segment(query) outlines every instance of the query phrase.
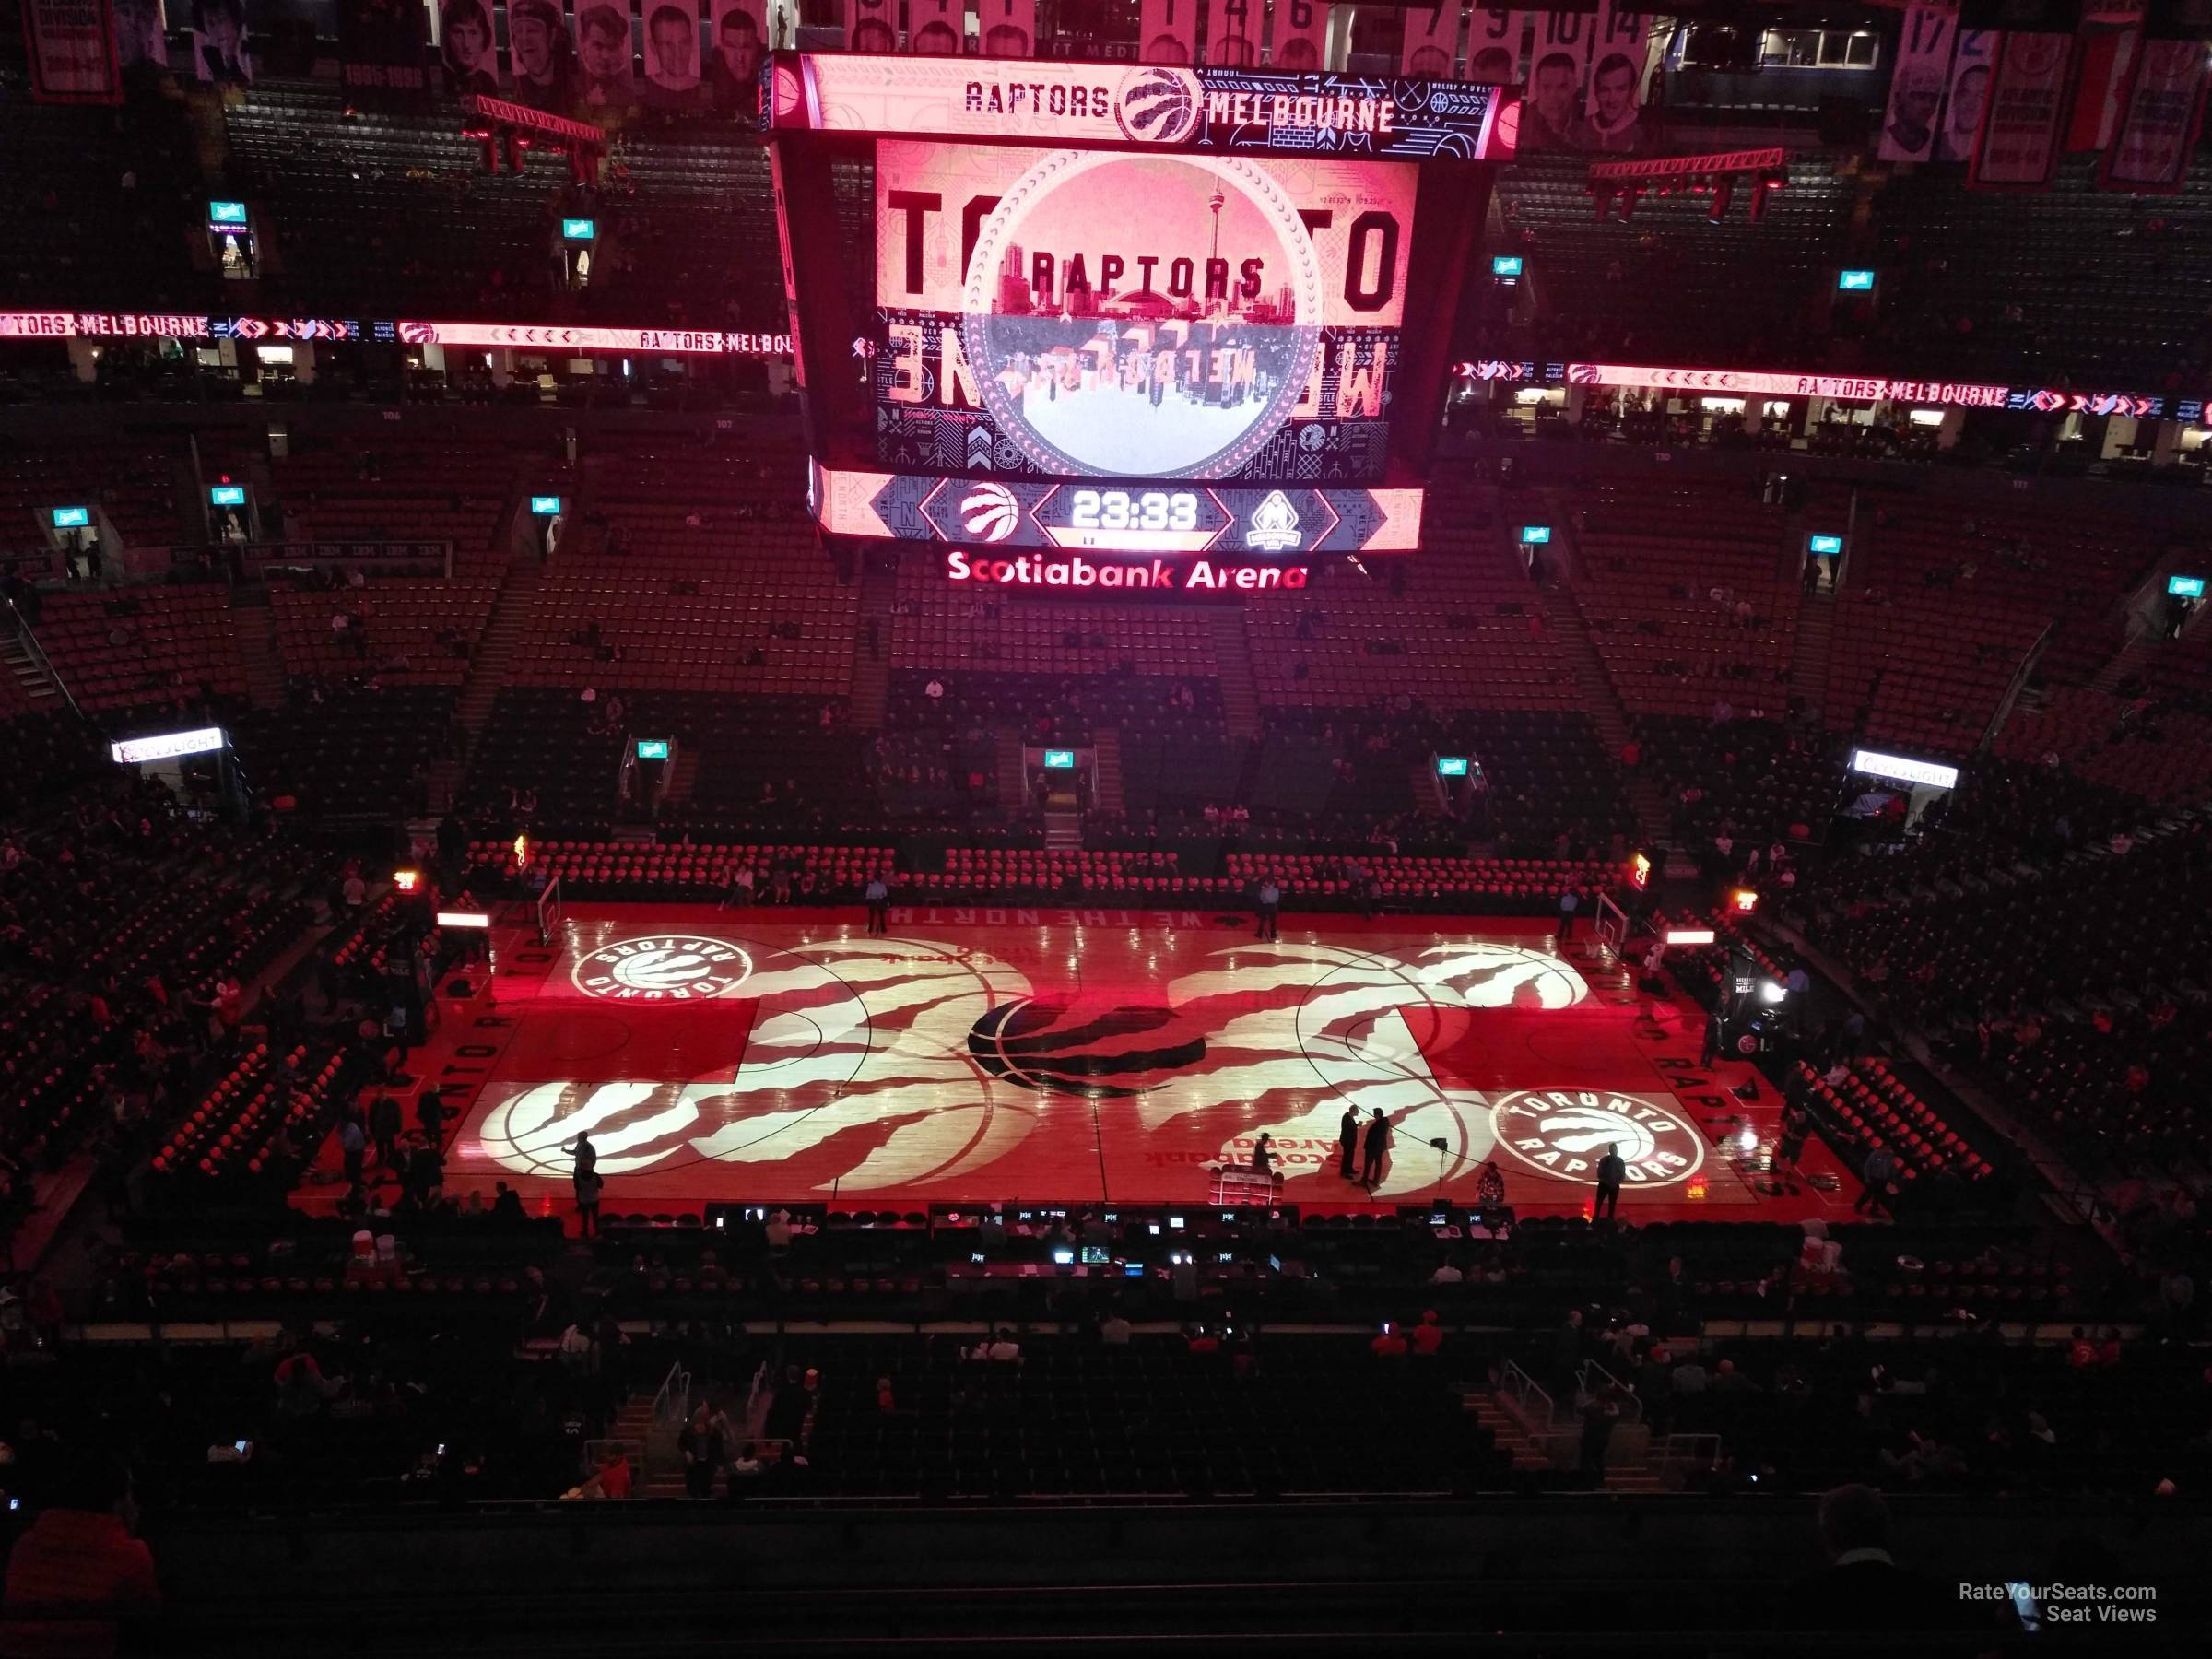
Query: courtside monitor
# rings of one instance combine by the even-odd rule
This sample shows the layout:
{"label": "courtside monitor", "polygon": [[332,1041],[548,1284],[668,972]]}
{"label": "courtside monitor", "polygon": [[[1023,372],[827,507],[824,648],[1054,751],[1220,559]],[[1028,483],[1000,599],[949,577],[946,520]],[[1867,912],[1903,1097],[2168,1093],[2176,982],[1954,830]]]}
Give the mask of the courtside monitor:
{"label": "courtside monitor", "polygon": [[86,528],[90,524],[89,509],[82,506],[53,508],[51,514],[51,523],[54,529]]}
{"label": "courtside monitor", "polygon": [[1437,759],[1437,772],[1443,777],[1465,777],[1470,770],[1467,757],[1443,756]]}
{"label": "courtside monitor", "polygon": [[1815,534],[1807,536],[1807,550],[1813,556],[1833,556],[1841,554],[1843,547],[1843,537],[1840,535]]}
{"label": "courtside monitor", "polygon": [[2194,600],[2204,598],[2206,591],[2206,579],[2202,577],[2177,575],[2171,575],[2167,585],[2167,592],[2171,596]]}
{"label": "courtside monitor", "polygon": [[1872,292],[1876,286],[1876,272],[1870,269],[1847,269],[1840,272],[1837,287],[1841,292]]}
{"label": "courtside monitor", "polygon": [[564,241],[571,242],[587,242],[595,240],[595,220],[586,218],[564,218],[562,221],[562,236]]}
{"label": "courtside monitor", "polygon": [[557,495],[533,495],[530,499],[530,511],[533,515],[552,517],[560,515],[563,510],[562,498]]}
{"label": "courtside monitor", "polygon": [[[1122,595],[1135,589],[1216,594],[1302,589],[1317,559],[1411,552],[1418,546],[1430,463],[1450,377],[1448,343],[1465,264],[1453,256],[1487,212],[1492,171],[1512,152],[1500,87],[1205,66],[782,52],[773,57],[769,117],[799,378],[809,393],[813,514],[830,535],[935,543],[944,581]],[[872,162],[872,229],[840,211],[838,169],[858,154]]]}
{"label": "courtside monitor", "polygon": [[208,496],[210,505],[217,507],[237,507],[245,505],[246,494],[244,487],[233,485],[209,486]]}
{"label": "courtside monitor", "polygon": [[1043,767],[1047,770],[1073,770],[1076,764],[1074,751],[1070,749],[1046,749],[1043,755]]}

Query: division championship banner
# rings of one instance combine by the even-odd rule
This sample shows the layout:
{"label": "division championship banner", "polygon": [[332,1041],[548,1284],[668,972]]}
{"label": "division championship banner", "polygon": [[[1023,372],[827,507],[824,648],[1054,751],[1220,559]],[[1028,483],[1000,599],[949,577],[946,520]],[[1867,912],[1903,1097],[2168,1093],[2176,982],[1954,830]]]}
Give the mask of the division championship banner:
{"label": "division championship banner", "polygon": [[109,0],[21,0],[23,27],[33,100],[45,102],[114,103],[121,100],[121,82]]}
{"label": "division championship banner", "polygon": [[2055,174],[2065,135],[2077,40],[2072,34],[2011,33],[2002,35],[1969,184],[1974,188],[2025,190],[2046,189]]}
{"label": "division championship banner", "polygon": [[2181,190],[2197,141],[2206,93],[2206,47],[2203,41],[2147,39],[2139,42],[2124,96],[2118,101],[2120,112],[2115,132],[2104,153],[2100,181],[2102,186],[2134,192],[2171,194]]}

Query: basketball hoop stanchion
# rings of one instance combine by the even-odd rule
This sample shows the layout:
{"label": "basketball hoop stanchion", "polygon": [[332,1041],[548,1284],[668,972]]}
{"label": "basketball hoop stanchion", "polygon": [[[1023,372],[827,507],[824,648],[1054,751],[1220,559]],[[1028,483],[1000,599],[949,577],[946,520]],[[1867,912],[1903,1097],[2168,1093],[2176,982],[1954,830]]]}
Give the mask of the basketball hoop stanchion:
{"label": "basketball hoop stanchion", "polygon": [[1629,919],[1623,910],[1606,894],[1600,892],[1597,897],[1594,933],[1596,954],[1618,959],[1624,950],[1629,932]]}
{"label": "basketball hoop stanchion", "polygon": [[541,947],[549,947],[564,914],[560,877],[557,873],[537,898],[535,906],[535,921],[537,945]]}

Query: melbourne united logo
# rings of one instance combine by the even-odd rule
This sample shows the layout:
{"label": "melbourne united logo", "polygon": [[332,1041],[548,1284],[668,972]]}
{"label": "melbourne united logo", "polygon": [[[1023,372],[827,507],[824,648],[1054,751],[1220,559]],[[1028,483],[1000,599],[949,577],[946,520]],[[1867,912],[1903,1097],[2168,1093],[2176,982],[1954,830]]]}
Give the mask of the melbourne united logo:
{"label": "melbourne united logo", "polygon": [[1187,70],[1170,67],[1147,66],[1132,71],[1122,82],[1115,106],[1116,120],[1125,136],[1135,141],[1171,145],[1181,142],[1189,135],[1198,119],[1201,95],[1196,76]]}
{"label": "melbourne united logo", "polygon": [[960,502],[961,522],[967,535],[991,543],[1002,542],[1011,535],[1020,520],[1019,506],[1012,491],[1001,483],[982,483],[975,485]]}
{"label": "melbourne united logo", "polygon": [[1298,547],[1302,539],[1299,517],[1292,504],[1280,488],[1270,492],[1254,512],[1244,537],[1246,547],[1274,553]]}
{"label": "melbourne united logo", "polygon": [[1641,1098],[1604,1090],[1514,1091],[1499,1097],[1492,1105],[1492,1128],[1497,1146],[1540,1172],[1584,1184],[1596,1184],[1598,1164],[1610,1147],[1623,1161],[1625,1184],[1654,1186],[1683,1181],[1703,1165],[1703,1143],[1696,1129],[1667,1106]]}
{"label": "melbourne united logo", "polygon": [[1206,1053],[1204,1035],[1171,1009],[1160,1006],[1131,1006],[1103,1002],[1049,1003],[1027,998],[993,1008],[971,1025],[967,1042],[971,1055],[985,1073],[1025,1088],[1092,1097],[1124,1097],[1141,1094],[1200,1062]]}
{"label": "melbourne united logo", "polygon": [[671,935],[631,938],[603,946],[580,959],[571,970],[572,983],[585,994],[602,999],[634,1002],[697,1001],[717,997],[747,979],[752,971],[752,961],[743,949],[721,940],[695,935]]}

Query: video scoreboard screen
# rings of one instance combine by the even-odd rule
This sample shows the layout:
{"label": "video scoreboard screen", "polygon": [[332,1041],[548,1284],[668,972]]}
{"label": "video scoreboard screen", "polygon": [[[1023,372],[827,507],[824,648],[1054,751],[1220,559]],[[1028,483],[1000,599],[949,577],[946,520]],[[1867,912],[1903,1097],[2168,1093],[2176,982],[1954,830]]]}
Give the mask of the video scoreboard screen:
{"label": "video scoreboard screen", "polygon": [[1427,459],[1451,367],[1446,347],[1457,288],[1481,214],[1487,173],[1460,164],[1503,154],[1497,87],[1163,67],[782,54],[771,65],[770,115],[794,342],[815,458],[814,512],[829,532],[977,548],[1270,560],[1412,548],[1418,535]]}

